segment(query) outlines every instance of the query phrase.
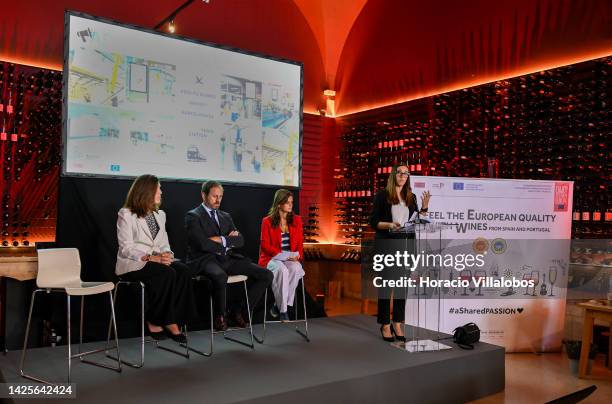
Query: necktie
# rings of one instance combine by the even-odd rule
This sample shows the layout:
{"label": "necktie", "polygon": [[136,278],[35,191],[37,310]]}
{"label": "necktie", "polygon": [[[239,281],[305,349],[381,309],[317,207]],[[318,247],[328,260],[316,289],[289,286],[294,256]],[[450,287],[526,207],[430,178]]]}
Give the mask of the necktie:
{"label": "necktie", "polygon": [[217,218],[216,211],[217,210],[212,209],[210,213],[210,215],[217,228],[220,234],[220,225]]}

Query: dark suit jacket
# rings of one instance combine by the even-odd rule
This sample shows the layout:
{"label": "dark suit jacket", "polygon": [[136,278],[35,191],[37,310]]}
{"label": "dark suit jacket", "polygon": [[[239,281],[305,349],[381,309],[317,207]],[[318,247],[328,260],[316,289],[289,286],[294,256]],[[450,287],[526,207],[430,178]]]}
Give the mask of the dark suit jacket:
{"label": "dark suit jacket", "polygon": [[234,236],[229,236],[230,232],[237,230],[229,213],[217,209],[217,214],[220,229],[201,204],[199,206],[188,212],[185,217],[185,224],[187,235],[187,264],[191,266],[198,266],[218,256],[219,260],[224,260],[228,257],[239,259],[244,259],[243,256],[230,250],[227,254],[222,244],[210,240],[209,237],[216,236],[224,236],[226,240],[226,247],[230,248],[241,248],[244,244],[244,239],[242,235]]}
{"label": "dark suit jacket", "polygon": [[[391,205],[387,199],[387,193],[385,189],[381,189],[375,196],[372,211],[369,220],[370,227],[375,230],[375,238],[393,238],[388,230],[381,230],[377,228],[378,222],[392,222],[392,214]],[[410,217],[415,211],[419,210],[417,202],[416,196],[413,192],[412,199],[408,205]]]}

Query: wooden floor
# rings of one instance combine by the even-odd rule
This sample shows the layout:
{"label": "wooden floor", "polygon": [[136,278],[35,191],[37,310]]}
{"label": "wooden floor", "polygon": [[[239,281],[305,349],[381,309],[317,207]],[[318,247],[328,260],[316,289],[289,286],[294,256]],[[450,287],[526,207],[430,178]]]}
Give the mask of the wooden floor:
{"label": "wooden floor", "polygon": [[594,384],[598,387],[594,393],[581,403],[612,403],[612,371],[605,368],[603,355],[598,356],[594,365],[592,374],[586,379],[579,379],[571,374],[569,366],[569,361],[564,353],[552,353],[539,355],[528,353],[517,353],[513,354],[506,354],[506,391],[472,402],[478,404],[519,403],[543,403],[590,386]]}
{"label": "wooden floor", "polygon": [[[344,298],[329,298],[329,297],[325,299],[325,310],[326,314],[330,317],[346,315],[353,314],[360,314],[362,305],[361,299]],[[376,313],[376,301],[374,304],[370,304],[371,308],[369,308],[368,313],[362,313],[372,315]]]}

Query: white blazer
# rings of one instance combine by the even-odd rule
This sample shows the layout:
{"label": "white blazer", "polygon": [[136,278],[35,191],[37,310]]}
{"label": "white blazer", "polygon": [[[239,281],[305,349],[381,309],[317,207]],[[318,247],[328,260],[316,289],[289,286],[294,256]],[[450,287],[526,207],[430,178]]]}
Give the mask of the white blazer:
{"label": "white blazer", "polygon": [[122,275],[128,272],[140,270],[145,266],[146,262],[141,260],[143,256],[155,252],[159,253],[166,252],[171,252],[167,233],[165,228],[166,218],[165,212],[161,210],[153,213],[159,226],[159,230],[154,240],[144,217],[139,218],[127,208],[123,208],[118,211],[117,230],[118,243],[119,245],[117,256],[116,271],[116,275]]}

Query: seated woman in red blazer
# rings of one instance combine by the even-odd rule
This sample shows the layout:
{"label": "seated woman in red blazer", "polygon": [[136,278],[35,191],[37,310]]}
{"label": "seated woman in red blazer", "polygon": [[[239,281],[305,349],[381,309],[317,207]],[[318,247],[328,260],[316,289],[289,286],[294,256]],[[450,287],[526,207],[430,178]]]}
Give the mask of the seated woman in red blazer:
{"label": "seated woman in red blazer", "polygon": [[[287,311],[289,306],[293,306],[295,291],[300,279],[304,276],[304,271],[300,262],[303,261],[303,231],[301,217],[293,213],[293,196],[291,192],[285,189],[279,189],[275,194],[272,206],[267,216],[262,220],[261,235],[261,244],[259,260],[259,265],[268,269],[275,275],[271,286],[276,302],[270,313],[275,317],[280,316],[281,321],[289,321]],[[282,260],[277,255],[283,252],[292,252],[292,256]]]}

